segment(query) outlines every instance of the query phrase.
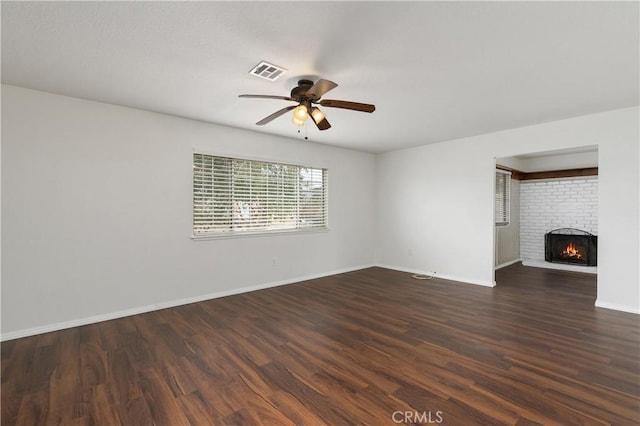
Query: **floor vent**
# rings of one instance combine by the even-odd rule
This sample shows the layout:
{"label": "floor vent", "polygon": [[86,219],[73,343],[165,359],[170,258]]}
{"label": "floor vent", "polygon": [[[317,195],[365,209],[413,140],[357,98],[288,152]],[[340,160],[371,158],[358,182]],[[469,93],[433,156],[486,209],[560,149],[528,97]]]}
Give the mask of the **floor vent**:
{"label": "floor vent", "polygon": [[282,74],[286,73],[287,70],[283,68],[265,61],[262,61],[252,69],[249,73],[256,76],[270,81],[274,81],[278,79]]}

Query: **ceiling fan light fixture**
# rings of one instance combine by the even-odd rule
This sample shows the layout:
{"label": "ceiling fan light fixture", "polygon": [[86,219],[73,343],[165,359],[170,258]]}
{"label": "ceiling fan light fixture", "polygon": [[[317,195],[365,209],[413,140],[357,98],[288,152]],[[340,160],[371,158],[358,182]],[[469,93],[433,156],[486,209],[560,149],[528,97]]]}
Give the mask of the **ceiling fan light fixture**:
{"label": "ceiling fan light fixture", "polygon": [[313,119],[316,123],[318,123],[325,119],[326,117],[324,113],[318,108],[317,107],[313,107],[311,110],[311,115]]}
{"label": "ceiling fan light fixture", "polygon": [[294,111],[294,117],[299,120],[303,122],[308,118],[308,111],[306,106],[301,104]]}
{"label": "ceiling fan light fixture", "polygon": [[292,118],[292,123],[298,127],[299,128],[305,127],[304,126],[305,122],[306,121],[298,119],[295,115]]}

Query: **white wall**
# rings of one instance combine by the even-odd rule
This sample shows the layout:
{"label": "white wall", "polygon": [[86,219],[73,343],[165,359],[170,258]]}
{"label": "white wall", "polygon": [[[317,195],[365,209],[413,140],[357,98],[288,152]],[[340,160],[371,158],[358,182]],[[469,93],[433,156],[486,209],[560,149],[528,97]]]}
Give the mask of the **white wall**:
{"label": "white wall", "polygon": [[378,264],[397,269],[427,273],[462,281],[486,285],[493,285],[493,266],[495,160],[481,145],[463,141],[453,141],[386,153],[378,156],[377,170],[378,190]]}
{"label": "white wall", "polygon": [[[592,145],[599,145],[599,234],[598,305],[640,313],[639,266],[640,261],[638,108],[625,109],[383,154],[377,156],[147,112],[2,85],[2,272],[2,339],[9,338],[206,297],[367,266],[373,263],[405,270],[427,272],[476,284],[493,285],[494,247],[493,198],[495,158],[533,152]],[[329,168],[330,232],[306,235],[272,236],[206,241],[191,241],[191,154],[194,147],[205,150]]]}
{"label": "white wall", "polygon": [[598,167],[598,156],[597,147],[588,147],[593,149],[587,152],[565,153],[562,151],[552,151],[533,153],[516,157],[498,158],[498,164],[526,173],[532,172],[551,171]]}
{"label": "white wall", "polygon": [[640,257],[639,198],[640,193],[639,158],[639,108],[634,107],[510,130],[381,154],[377,157],[378,213],[378,263],[400,269],[435,273],[440,276],[483,285],[493,285],[494,248],[493,243],[494,178],[495,158],[514,156],[519,154],[595,145],[599,146],[599,211],[598,306],[640,313],[639,261]]}
{"label": "white wall", "polygon": [[589,152],[573,153],[569,154],[545,156],[530,158],[522,159],[522,168],[517,170],[524,172],[548,171],[598,167],[598,151],[591,151]]}
{"label": "white wall", "polygon": [[[214,294],[223,294],[371,265],[374,261],[374,155],[163,115],[3,85],[2,98],[2,335],[4,339],[139,311]],[[192,154],[194,146],[205,151],[329,168],[329,232],[300,235],[284,235],[201,241],[191,240]]]}

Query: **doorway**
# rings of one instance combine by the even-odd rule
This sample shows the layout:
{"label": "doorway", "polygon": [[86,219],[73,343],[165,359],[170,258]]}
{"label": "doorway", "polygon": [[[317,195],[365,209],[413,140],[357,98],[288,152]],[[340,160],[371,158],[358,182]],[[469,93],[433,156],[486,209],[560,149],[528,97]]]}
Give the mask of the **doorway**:
{"label": "doorway", "polygon": [[[576,264],[552,263],[545,260],[545,234],[560,228],[573,228],[580,229],[597,236],[598,213],[598,146],[587,146],[578,148],[523,154],[510,157],[496,158],[496,168],[509,173],[511,182],[509,205],[511,216],[508,224],[496,222],[494,237],[494,271],[520,262],[524,265],[543,268],[568,270],[596,274],[598,267]],[[500,198],[496,191],[496,202]]]}

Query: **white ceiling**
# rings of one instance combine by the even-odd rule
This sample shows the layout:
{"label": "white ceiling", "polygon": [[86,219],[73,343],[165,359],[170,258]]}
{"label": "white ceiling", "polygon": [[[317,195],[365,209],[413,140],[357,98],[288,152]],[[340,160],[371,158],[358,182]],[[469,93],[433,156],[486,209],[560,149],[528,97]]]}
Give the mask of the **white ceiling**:
{"label": "white ceiling", "polygon": [[[639,104],[639,11],[637,2],[160,2],[2,2],[2,82],[10,84],[301,139],[287,114],[260,128],[253,123],[289,104],[285,101],[237,98],[242,93],[286,95],[301,76],[319,76],[340,84],[324,98],[374,103],[378,109],[372,114],[323,107],[333,127],[321,133],[314,127],[307,128],[309,140],[376,153],[630,106]],[[248,71],[262,59],[289,69],[281,79],[273,83],[248,75]]]}

